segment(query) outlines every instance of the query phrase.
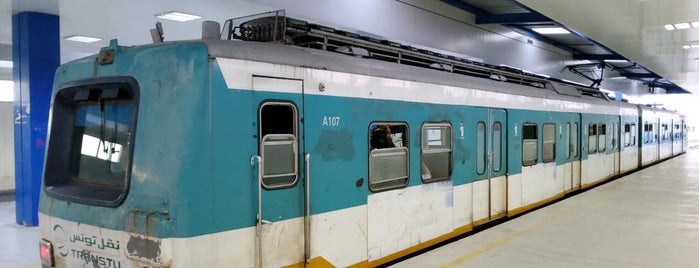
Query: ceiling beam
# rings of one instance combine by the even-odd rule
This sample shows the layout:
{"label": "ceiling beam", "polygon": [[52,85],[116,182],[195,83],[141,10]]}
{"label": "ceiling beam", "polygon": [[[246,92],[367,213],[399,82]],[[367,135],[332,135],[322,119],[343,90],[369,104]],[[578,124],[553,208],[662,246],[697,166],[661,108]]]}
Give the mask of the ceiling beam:
{"label": "ceiling beam", "polygon": [[473,14],[477,16],[477,17],[491,15],[490,13],[482,9],[476,7],[472,5],[470,5],[459,0],[441,0],[441,1],[453,6]]}
{"label": "ceiling beam", "polygon": [[578,60],[595,60],[599,61],[608,60],[627,60],[627,59],[619,55],[615,54],[580,54],[577,53],[573,54],[573,59]]}
{"label": "ceiling beam", "polygon": [[476,20],[476,24],[519,24],[542,23],[553,23],[554,21],[547,17],[537,13],[510,13],[506,14],[477,15]]}
{"label": "ceiling beam", "polygon": [[619,74],[630,79],[656,79],[661,78],[660,76],[653,73],[621,73]]}

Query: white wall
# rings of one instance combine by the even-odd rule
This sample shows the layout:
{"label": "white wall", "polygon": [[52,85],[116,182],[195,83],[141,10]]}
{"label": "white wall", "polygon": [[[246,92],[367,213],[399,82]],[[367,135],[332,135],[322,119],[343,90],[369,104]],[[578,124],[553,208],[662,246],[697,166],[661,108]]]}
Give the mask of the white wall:
{"label": "white wall", "polygon": [[14,135],[13,112],[13,102],[8,102],[0,101],[0,192],[11,191],[15,189],[14,176]]}

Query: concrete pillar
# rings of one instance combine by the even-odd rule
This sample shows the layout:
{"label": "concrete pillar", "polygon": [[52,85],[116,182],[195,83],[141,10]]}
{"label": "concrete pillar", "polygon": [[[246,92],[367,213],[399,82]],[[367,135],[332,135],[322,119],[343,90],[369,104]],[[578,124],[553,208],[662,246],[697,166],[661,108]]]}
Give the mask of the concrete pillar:
{"label": "concrete pillar", "polygon": [[59,16],[34,12],[23,12],[12,16],[13,42],[12,46],[13,56],[14,104],[15,176],[16,222],[21,225],[32,226],[38,225],[38,202],[42,176],[49,114],[51,93],[55,71],[60,63],[60,57]]}

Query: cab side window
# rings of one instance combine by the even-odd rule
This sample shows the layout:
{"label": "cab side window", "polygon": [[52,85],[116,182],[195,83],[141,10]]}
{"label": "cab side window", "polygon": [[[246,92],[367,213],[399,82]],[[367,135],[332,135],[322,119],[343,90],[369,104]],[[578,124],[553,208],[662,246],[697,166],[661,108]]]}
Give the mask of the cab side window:
{"label": "cab side window", "polygon": [[298,175],[298,152],[297,109],[293,104],[281,102],[266,102],[260,108],[259,116],[260,132],[260,155],[262,159],[262,185],[267,189],[290,187],[296,183]]}
{"label": "cab side window", "polygon": [[523,140],[522,145],[522,165],[527,166],[536,165],[538,158],[538,135],[537,124],[533,123],[524,123],[522,129],[522,136]]}

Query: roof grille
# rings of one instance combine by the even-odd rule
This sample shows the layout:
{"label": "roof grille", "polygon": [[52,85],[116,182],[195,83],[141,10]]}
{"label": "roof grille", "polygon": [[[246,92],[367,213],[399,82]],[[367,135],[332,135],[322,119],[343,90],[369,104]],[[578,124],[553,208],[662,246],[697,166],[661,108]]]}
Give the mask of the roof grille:
{"label": "roof grille", "polygon": [[272,42],[336,52],[359,57],[368,58],[407,65],[438,70],[470,76],[477,77],[536,88],[552,89],[550,81],[562,82],[561,80],[553,79],[507,66],[497,66],[414,47],[391,41],[345,31],[292,18],[286,17],[284,11],[281,10],[226,20],[222,34],[223,39],[237,39],[247,41]]}

